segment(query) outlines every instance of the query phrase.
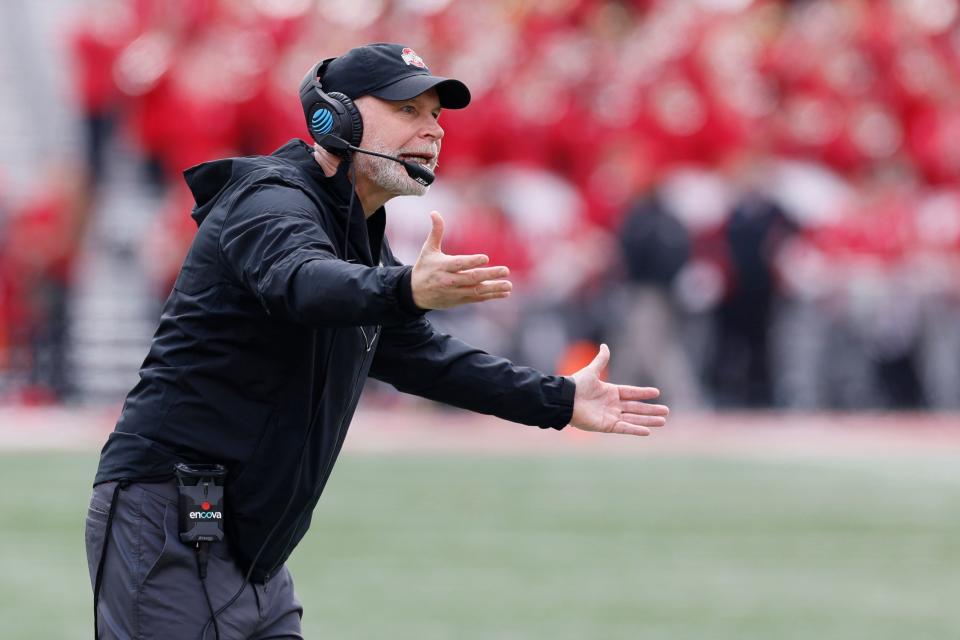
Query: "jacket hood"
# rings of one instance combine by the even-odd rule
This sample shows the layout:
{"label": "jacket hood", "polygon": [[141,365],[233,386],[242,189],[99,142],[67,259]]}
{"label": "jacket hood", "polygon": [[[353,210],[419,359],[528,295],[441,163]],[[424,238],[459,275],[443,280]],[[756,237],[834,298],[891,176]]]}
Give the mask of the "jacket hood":
{"label": "jacket hood", "polygon": [[194,197],[196,204],[191,215],[199,226],[209,213],[218,197],[224,189],[231,182],[235,161],[231,158],[202,163],[184,171],[184,177]]}
{"label": "jacket hood", "polygon": [[[280,167],[284,164],[289,169],[292,163],[301,173],[297,182],[310,178],[314,180],[325,180],[322,170],[313,158],[311,147],[299,139],[294,138],[268,156],[255,156],[220,159],[196,165],[184,171],[184,177],[196,203],[191,215],[199,226],[212,210],[221,197],[232,186],[254,171]],[[337,172],[336,181],[346,180],[346,172],[341,170]],[[346,163],[341,163],[342,170]]]}

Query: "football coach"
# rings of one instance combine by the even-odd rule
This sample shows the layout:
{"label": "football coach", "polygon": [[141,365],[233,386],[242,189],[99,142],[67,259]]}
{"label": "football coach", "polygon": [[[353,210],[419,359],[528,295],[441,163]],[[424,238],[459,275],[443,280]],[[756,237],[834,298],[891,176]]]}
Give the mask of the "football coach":
{"label": "football coach", "polygon": [[101,638],[301,638],[301,609],[285,562],[310,525],[311,516],[340,451],[366,379],[370,376],[414,395],[535,427],[640,435],[664,424],[668,408],[647,402],[658,396],[657,389],[608,384],[599,377],[611,356],[605,344],[590,365],[569,377],[548,375],[476,349],[431,327],[428,311],[505,298],[512,292],[507,266],[490,266],[485,255],[447,255],[442,252],[443,219],[431,211],[432,228],[413,267],[396,260],[385,237],[385,204],[395,196],[424,194],[432,180],[442,143],[441,110],[466,108],[471,94],[461,81],[435,76],[414,50],[381,42],[360,47],[314,66],[299,89],[312,145],[295,138],[270,155],[212,161],[184,172],[197,204],[191,213],[199,228],[164,307],[152,344],[115,428],[102,450],[86,521],[85,544],[94,596],[95,633]]}

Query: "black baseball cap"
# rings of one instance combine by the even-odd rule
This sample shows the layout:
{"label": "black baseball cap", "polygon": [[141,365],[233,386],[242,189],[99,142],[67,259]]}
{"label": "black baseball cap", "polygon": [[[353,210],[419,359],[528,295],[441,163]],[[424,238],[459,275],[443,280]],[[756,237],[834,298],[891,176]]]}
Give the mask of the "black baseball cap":
{"label": "black baseball cap", "polygon": [[340,92],[353,99],[369,94],[387,100],[405,100],[410,99],[432,88],[436,89],[442,109],[461,109],[469,104],[471,97],[467,86],[458,80],[433,75],[420,56],[411,48],[391,43],[375,43],[353,48],[341,56],[330,60],[321,80],[323,90],[327,92],[335,91]]}

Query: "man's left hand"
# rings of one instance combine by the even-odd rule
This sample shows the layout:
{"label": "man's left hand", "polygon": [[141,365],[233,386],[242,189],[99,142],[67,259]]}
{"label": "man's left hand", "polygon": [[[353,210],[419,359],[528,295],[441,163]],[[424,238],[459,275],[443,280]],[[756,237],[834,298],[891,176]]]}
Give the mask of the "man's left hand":
{"label": "man's left hand", "polygon": [[659,390],[651,387],[639,387],[606,383],[599,376],[609,362],[610,354],[607,345],[603,344],[594,360],[588,365],[572,375],[576,388],[571,426],[587,431],[645,436],[650,435],[650,428],[664,425],[669,411],[668,406],[644,402],[659,397]]}

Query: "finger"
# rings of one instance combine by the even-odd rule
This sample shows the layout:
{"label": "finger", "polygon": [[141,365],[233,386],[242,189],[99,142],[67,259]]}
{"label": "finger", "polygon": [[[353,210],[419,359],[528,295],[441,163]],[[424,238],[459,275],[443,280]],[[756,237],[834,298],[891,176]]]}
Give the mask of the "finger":
{"label": "finger", "polygon": [[443,266],[444,270],[455,273],[466,271],[481,267],[489,262],[488,256],[481,254],[475,254],[473,255],[463,255],[447,256]]}
{"label": "finger", "polygon": [[637,387],[625,385],[618,386],[619,394],[621,400],[650,400],[656,398],[660,395],[659,389],[651,387]]}
{"label": "finger", "polygon": [[601,344],[597,354],[589,366],[595,369],[599,373],[605,368],[609,361],[610,355],[609,349],[606,344]]}
{"label": "finger", "polygon": [[662,416],[653,416],[629,413],[623,413],[620,417],[620,421],[648,427],[660,427],[666,425],[666,418]]}
{"label": "finger", "polygon": [[497,292],[479,295],[470,297],[466,302],[481,302],[489,300],[500,299],[506,298],[510,296],[510,292],[508,291],[506,292]]}
{"label": "finger", "polygon": [[444,228],[444,222],[438,211],[431,211],[430,214],[432,226],[424,245],[423,249],[440,252],[442,239]]}
{"label": "finger", "polygon": [[500,299],[508,297],[511,293],[511,289],[494,289],[496,290],[486,291],[482,293],[477,293],[471,290],[470,292],[463,294],[459,303],[457,304],[479,302],[494,299]]}
{"label": "finger", "polygon": [[498,291],[492,291],[478,294],[474,293],[464,295],[461,299],[461,303],[481,302],[486,300],[495,299],[499,299],[508,297],[511,295],[511,291],[507,290],[500,290]]}
{"label": "finger", "polygon": [[670,412],[669,408],[665,405],[651,404],[635,401],[626,401],[621,403],[621,410],[626,413],[632,413],[648,415],[667,416]]}
{"label": "finger", "polygon": [[485,281],[505,279],[509,274],[509,268],[502,266],[497,267],[475,268],[464,271],[458,273],[459,278],[462,282],[462,286],[477,285]]}
{"label": "finger", "polygon": [[475,286],[468,287],[464,287],[464,293],[468,295],[483,295],[493,293],[511,292],[514,285],[509,281],[487,281]]}
{"label": "finger", "polygon": [[611,433],[640,436],[649,436],[651,432],[649,429],[643,426],[634,425],[623,421],[619,421],[612,428]]}

